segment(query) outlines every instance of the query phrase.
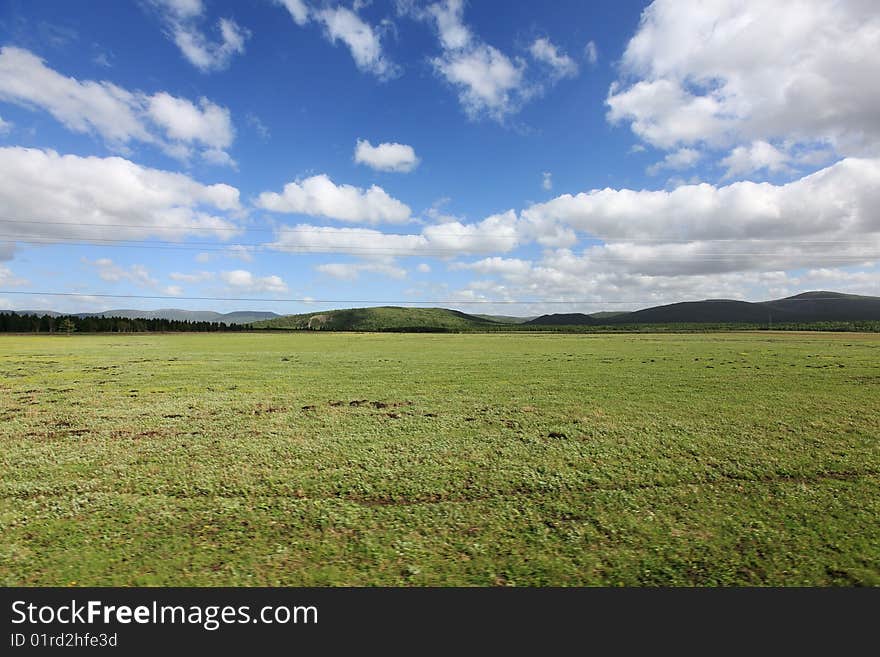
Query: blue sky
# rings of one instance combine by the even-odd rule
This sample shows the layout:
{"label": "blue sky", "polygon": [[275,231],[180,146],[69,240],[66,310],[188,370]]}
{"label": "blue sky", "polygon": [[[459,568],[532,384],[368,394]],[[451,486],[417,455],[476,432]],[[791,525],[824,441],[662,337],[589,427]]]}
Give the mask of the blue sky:
{"label": "blue sky", "polygon": [[[477,312],[524,314],[628,308],[710,297],[761,299],[820,288],[880,295],[879,142],[880,17],[863,2],[642,2],[318,2],[314,0],[141,0],[137,2],[7,2],[0,7],[0,307],[90,310],[110,307],[313,310],[317,303],[278,300],[315,299],[324,307],[379,301],[444,305]],[[259,301],[196,300],[189,297],[253,298]],[[153,299],[101,298],[100,294],[161,297]]]}

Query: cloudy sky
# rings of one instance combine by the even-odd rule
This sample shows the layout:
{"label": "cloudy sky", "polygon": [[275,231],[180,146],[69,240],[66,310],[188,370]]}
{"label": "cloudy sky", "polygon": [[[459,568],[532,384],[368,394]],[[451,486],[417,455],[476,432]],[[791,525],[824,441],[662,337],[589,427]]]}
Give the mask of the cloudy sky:
{"label": "cloudy sky", "polygon": [[118,307],[158,308],[263,309],[284,313],[385,302],[440,305],[476,312],[519,314],[637,308],[665,302],[710,298],[768,299],[817,288],[880,295],[880,14],[874,0],[780,0],[483,2],[395,0],[200,0],[3,1],[0,5],[0,308],[78,310]]}

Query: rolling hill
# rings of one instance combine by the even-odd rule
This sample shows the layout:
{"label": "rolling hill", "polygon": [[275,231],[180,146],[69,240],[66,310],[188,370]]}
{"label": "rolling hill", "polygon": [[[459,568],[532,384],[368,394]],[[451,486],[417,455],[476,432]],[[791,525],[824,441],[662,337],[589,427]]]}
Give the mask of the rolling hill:
{"label": "rolling hill", "polygon": [[[225,313],[171,309],[143,311],[126,309],[110,310],[98,313],[74,313],[80,317],[93,316],[174,320],[196,322],[223,322],[227,324],[249,324],[256,329],[356,331],[447,331],[514,330],[545,326],[612,326],[666,324],[798,324],[820,322],[880,321],[880,297],[854,295],[825,291],[813,291],[781,299],[762,302],[717,299],[669,304],[631,312],[605,311],[590,314],[576,313],[560,313],[531,318],[471,314],[443,308],[416,308],[391,306],[334,310],[282,316],[272,312],[240,311]],[[35,311],[0,311],[28,314],[59,316],[58,312],[39,310]]]}
{"label": "rolling hill", "polygon": [[380,307],[334,310],[304,314],[286,316],[254,323],[253,328],[278,329],[299,329],[353,331],[407,330],[416,331],[477,329],[482,326],[500,326],[499,322],[453,310],[438,308],[408,308],[388,306]]}
{"label": "rolling hill", "polygon": [[601,317],[576,313],[544,315],[524,323],[528,325],[549,326],[697,323],[764,323],[880,320],[880,297],[852,295],[826,291],[814,291],[800,294],[782,299],[763,302],[746,302],[734,300],[709,300],[677,303]]}

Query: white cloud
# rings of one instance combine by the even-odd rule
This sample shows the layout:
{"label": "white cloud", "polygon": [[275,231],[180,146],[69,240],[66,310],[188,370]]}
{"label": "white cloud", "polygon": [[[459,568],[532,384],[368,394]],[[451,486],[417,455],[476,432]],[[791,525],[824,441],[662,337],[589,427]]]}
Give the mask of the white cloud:
{"label": "white cloud", "polygon": [[427,10],[428,15],[435,21],[443,50],[462,50],[469,46],[472,40],[472,35],[469,29],[463,24],[463,0],[448,0],[444,2],[438,2],[429,6]]}
{"label": "white cloud", "polygon": [[0,49],[0,99],[25,106],[35,106],[45,109],[69,129],[76,132],[96,132],[109,141],[123,144],[133,140],[149,142],[155,141],[139,115],[141,100],[138,95],[125,90],[109,82],[81,81],[66,77],[46,67],[42,60],[28,51],[19,48],[7,46]]}
{"label": "white cloud", "polygon": [[598,62],[598,49],[594,41],[590,40],[586,45],[584,51],[585,56],[590,65],[595,66]]}
{"label": "white cloud", "polygon": [[553,185],[552,178],[552,172],[542,172],[542,188],[547,191],[552,190]]}
{"label": "white cloud", "polygon": [[210,164],[220,166],[227,166],[237,170],[238,166],[236,161],[225,151],[217,149],[208,149],[201,152],[201,159]]}
{"label": "white cloud", "polygon": [[692,239],[729,237],[734,238],[792,237],[848,230],[855,232],[880,230],[880,217],[872,209],[880,200],[880,159],[849,158],[815,173],[784,185],[743,181],[720,187],[704,184],[683,186],[671,191],[630,190],[609,188],[572,195],[565,194],[545,203],[533,205],[522,212],[522,217],[536,228],[547,228],[553,223],[561,223],[589,234],[614,238],[661,238],[675,235]]}
{"label": "white cloud", "polygon": [[477,223],[467,224],[458,221],[426,226],[423,231],[423,235],[432,249],[438,249],[453,253],[457,251],[473,253],[500,252],[510,251],[519,245],[518,220],[516,214],[512,209],[506,212],[492,215]]}
{"label": "white cloud", "polygon": [[4,135],[10,132],[14,124],[8,121],[3,120],[0,116],[0,135]]}
{"label": "white cloud", "polygon": [[12,287],[26,285],[30,282],[25,279],[19,278],[15,276],[10,268],[6,266],[0,265],[0,286],[7,287]]}
{"label": "white cloud", "polygon": [[183,295],[184,291],[181,286],[174,285],[170,285],[163,288],[162,293],[171,296],[179,296]]}
{"label": "white cloud", "polygon": [[407,273],[405,269],[395,265],[391,262],[360,262],[358,263],[325,263],[317,266],[316,270],[322,273],[337,279],[353,281],[358,279],[361,273],[370,273],[377,274],[398,280],[405,278]]}
{"label": "white cloud", "polygon": [[162,92],[151,95],[126,90],[108,81],[78,80],[64,76],[46,66],[43,60],[26,50],[13,47],[5,47],[0,50],[0,99],[30,108],[36,107],[47,111],[72,132],[98,134],[113,147],[122,148],[135,141],[151,144],[162,149],[171,156],[185,159],[189,156],[191,147],[200,147],[208,151],[223,151],[230,146],[235,136],[228,110],[204,98],[196,105],[191,101]]}
{"label": "white cloud", "polygon": [[189,274],[177,272],[170,273],[168,277],[172,280],[180,282],[195,283],[203,282],[213,280],[215,276],[213,272],[205,271],[200,271],[198,272]]}
{"label": "white cloud", "polygon": [[202,14],[204,7],[201,0],[153,0],[154,3],[180,19],[194,18]]}
{"label": "white cloud", "polygon": [[326,6],[320,9],[314,9],[302,0],[275,0],[278,5],[285,7],[297,25],[303,27],[312,19],[324,27],[325,38],[334,44],[339,40],[347,46],[359,70],[376,75],[380,80],[388,80],[399,76],[402,70],[383,53],[382,40],[382,32],[388,21],[383,21],[381,26],[372,26],[361,18],[356,12],[363,6],[355,1],[352,9],[340,6]]}
{"label": "white cloud", "polygon": [[578,72],[578,67],[575,61],[566,54],[562,52],[547,38],[538,38],[530,46],[529,51],[534,59],[548,66],[555,77],[560,78],[577,76]]}
{"label": "white cloud", "polygon": [[182,174],[142,167],[122,158],[82,157],[35,149],[9,147],[0,149],[0,205],[8,217],[23,220],[4,226],[4,232],[22,240],[35,239],[42,241],[57,239],[143,239],[153,236],[168,239],[180,239],[191,234],[227,239],[235,234],[236,225],[226,215],[236,215],[241,211],[238,189],[224,184],[204,185]]}
{"label": "white cloud", "polygon": [[[536,300],[532,303],[514,306],[518,315],[532,315],[563,312],[594,312],[602,310],[624,311],[687,300],[720,299],[764,300],[792,295],[809,290],[828,289],[859,294],[875,295],[880,279],[880,270],[852,271],[839,268],[814,269],[799,275],[779,270],[773,270],[695,274],[651,274],[603,270],[588,258],[562,250],[548,253],[539,261],[492,258],[470,263],[459,264],[457,268],[471,270],[483,277],[470,281],[462,290],[449,294],[447,298],[503,300]],[[510,315],[510,305],[483,306],[485,312],[499,312]],[[553,304],[544,301],[565,302]]]}
{"label": "white cloud", "polygon": [[256,276],[249,271],[245,270],[221,271],[220,278],[232,289],[239,292],[246,292],[257,293],[261,292],[278,293],[287,292],[288,288],[287,284],[278,275],[273,275],[262,277]]}
{"label": "white cloud", "polygon": [[275,242],[268,245],[272,249],[291,252],[311,252],[344,253],[363,256],[432,255],[440,257],[452,257],[459,254],[476,253],[507,252],[517,247],[520,239],[517,230],[518,223],[515,211],[511,210],[504,213],[493,215],[476,224],[466,224],[456,221],[426,226],[420,234],[392,234],[370,229],[323,227],[305,224],[277,229]]}
{"label": "white cloud", "polygon": [[355,147],[354,159],[356,163],[364,164],[376,170],[399,172],[410,172],[420,163],[412,146],[398,143],[384,143],[374,146],[367,140],[358,139]]}
{"label": "white cloud", "polygon": [[469,118],[476,119],[485,116],[501,121],[508,115],[518,110],[520,106],[534,91],[525,84],[524,75],[526,63],[519,59],[513,60],[496,48],[475,38],[463,22],[463,3],[459,0],[446,0],[429,6],[425,12],[416,12],[416,17],[432,20],[435,24],[443,53],[431,60],[436,72],[458,89],[459,101]]}
{"label": "white cloud", "polygon": [[169,35],[186,59],[194,66],[203,72],[222,70],[228,67],[233,57],[244,53],[246,40],[250,37],[250,32],[231,19],[223,18],[218,20],[216,30],[219,38],[216,42],[209,39],[199,25],[204,15],[204,5],[198,0],[153,0],[155,5],[159,7]]}
{"label": "white cloud", "polygon": [[431,271],[431,266],[426,263],[420,263],[417,267],[417,271],[421,273],[430,273]]}
{"label": "white cloud", "polygon": [[112,260],[108,258],[100,258],[92,261],[82,257],[81,261],[85,264],[96,268],[99,276],[103,280],[109,282],[130,282],[138,287],[147,288],[154,288],[158,286],[158,281],[150,275],[149,270],[144,266],[140,264],[131,265],[127,268],[118,265]]}
{"label": "white cloud", "polygon": [[822,0],[802,0],[798,2],[766,2],[762,0],[722,0],[696,5],[669,0],[657,0],[644,11],[638,30],[628,44],[622,59],[623,79],[611,87],[607,100],[611,122],[627,121],[635,133],[645,141],[664,150],[704,143],[713,147],[729,147],[757,141],[772,142],[784,140],[805,146],[826,142],[843,155],[876,155],[880,146],[880,126],[875,117],[880,102],[880,36],[880,16],[873,2],[826,2]]}
{"label": "white cloud", "polygon": [[390,234],[371,229],[341,228],[302,224],[294,226],[283,226],[277,230],[275,242],[268,245],[272,249],[290,252],[303,252],[352,253],[356,255],[391,255],[404,254],[427,247],[427,242],[423,236]]}
{"label": "white cloud", "polygon": [[147,110],[150,118],[165,131],[172,140],[190,143],[199,143],[215,152],[221,152],[232,144],[234,136],[229,110],[214,103],[203,97],[197,106],[189,100],[172,96],[165,92],[159,92],[149,98]]}
{"label": "white cloud", "polygon": [[446,51],[443,55],[432,60],[435,69],[449,82],[459,88],[459,100],[468,117],[476,119],[485,114],[492,118],[500,121],[507,115],[517,111],[521,102],[524,69],[525,65],[520,61],[513,61],[497,49],[487,44],[481,44],[466,50]]}
{"label": "white cloud", "polygon": [[789,156],[764,140],[753,141],[749,146],[739,146],[732,150],[729,155],[720,161],[721,165],[726,168],[725,178],[729,178],[743,174],[749,174],[762,170],[772,173],[788,170]]}
{"label": "white cloud", "polygon": [[372,73],[381,79],[387,79],[399,75],[399,68],[383,54],[380,36],[374,28],[365,22],[355,12],[343,7],[323,9],[315,14],[315,18],[324,24],[328,39],[334,43],[339,39],[347,45],[358,68],[363,71]]}
{"label": "white cloud", "polygon": [[281,194],[273,192],[263,192],[259,196],[255,204],[264,209],[276,212],[304,214],[314,216],[322,216],[343,221],[370,223],[403,223],[410,220],[411,212],[410,208],[400,201],[388,195],[382,188],[375,185],[366,190],[345,184],[337,185],[326,175],[322,174],[286,184]]}
{"label": "white cloud", "polygon": [[256,114],[248,113],[246,116],[246,120],[248,125],[254,128],[254,129],[261,140],[268,140],[271,134],[269,129]]}
{"label": "white cloud", "polygon": [[286,8],[297,25],[303,26],[308,22],[310,10],[303,0],[277,0],[278,3]]}
{"label": "white cloud", "polygon": [[687,169],[692,167],[701,159],[702,155],[699,151],[691,148],[684,147],[666,155],[662,161],[647,167],[646,172],[650,175],[655,175],[664,169],[679,170]]}
{"label": "white cloud", "polygon": [[253,261],[253,253],[256,247],[249,245],[231,244],[224,250],[223,255],[228,258],[242,260],[240,261],[249,262]]}
{"label": "white cloud", "polygon": [[543,67],[549,67],[552,75],[531,74],[526,61],[521,57],[512,57],[474,35],[463,19],[464,5],[462,0],[440,0],[423,9],[408,4],[404,12],[416,19],[431,22],[437,31],[441,54],[430,60],[436,73],[457,89],[460,104],[468,118],[475,120],[487,117],[502,123],[530,100],[542,94],[546,89],[565,77],[571,77],[577,74],[577,63],[545,38],[539,38],[530,45],[528,52]]}
{"label": "white cloud", "polygon": [[494,256],[470,263],[459,263],[454,267],[458,269],[469,269],[484,275],[494,275],[511,276],[524,275],[532,271],[532,266],[530,261],[513,258],[505,258]]}
{"label": "white cloud", "polygon": [[670,191],[615,189],[594,190],[573,196],[567,194],[523,210],[521,232],[547,246],[572,246],[577,232],[616,241],[584,252],[595,265],[658,274],[752,270],[764,268],[783,269],[819,264],[876,260],[880,247],[880,219],[874,210],[880,202],[880,159],[849,159],[784,185],[743,181],[719,187],[707,184],[685,185]]}

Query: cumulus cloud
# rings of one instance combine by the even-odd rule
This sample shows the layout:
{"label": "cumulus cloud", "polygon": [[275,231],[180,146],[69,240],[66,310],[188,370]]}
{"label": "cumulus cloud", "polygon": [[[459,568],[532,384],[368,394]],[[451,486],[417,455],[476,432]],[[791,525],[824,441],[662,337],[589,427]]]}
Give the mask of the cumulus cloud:
{"label": "cumulus cloud", "polygon": [[531,224],[536,235],[555,224],[561,224],[584,233],[611,238],[657,238],[672,237],[689,239],[742,238],[793,238],[849,231],[852,235],[880,230],[880,217],[872,210],[880,200],[880,159],[848,158],[815,173],[783,185],[742,181],[718,187],[706,183],[679,187],[671,191],[634,190],[609,188],[572,195],[565,194],[545,203],[533,205],[522,212],[523,218]]}
{"label": "cumulus cloud", "polygon": [[204,22],[204,6],[200,0],[153,0],[154,5],[158,7],[170,38],[174,41],[186,59],[202,72],[208,72],[226,69],[234,56],[244,53],[246,40],[250,37],[250,32],[228,17],[219,19],[216,26],[217,40],[211,40],[200,27],[200,23]]}
{"label": "cumulus cloud", "polygon": [[[811,290],[830,289],[859,294],[876,295],[876,287],[880,282],[880,270],[856,271],[837,267],[812,269],[802,274],[773,270],[695,274],[647,274],[624,271],[609,271],[597,268],[591,260],[566,250],[547,252],[540,261],[494,258],[468,263],[460,263],[456,268],[474,271],[480,277],[467,283],[464,288],[450,294],[449,298],[527,301],[515,306],[517,314],[525,316],[559,312],[594,312],[602,310],[624,311],[687,300],[718,299],[764,300],[788,296]],[[484,306],[486,312],[510,313],[510,305]]]}
{"label": "cumulus cloud", "polygon": [[[766,298],[768,288],[783,284],[789,279],[784,272],[741,272],[709,275],[663,276],[597,270],[589,260],[565,251],[549,254],[539,262],[501,259],[471,263],[465,267],[485,277],[470,282],[459,293],[470,292],[473,297],[498,300],[535,301],[516,306],[517,314],[526,315],[561,312],[594,312],[602,310],[630,310],[668,303],[709,298]],[[486,312],[510,312],[510,307],[498,306],[486,306]]]}
{"label": "cumulus cloud", "polygon": [[566,54],[562,52],[548,38],[538,38],[530,46],[529,51],[532,57],[537,61],[547,66],[554,77],[560,78],[577,76],[578,72],[578,67],[575,61]]}
{"label": "cumulus cloud", "polygon": [[684,146],[706,145],[715,148],[781,140],[800,145],[829,144],[843,155],[876,155],[880,144],[880,124],[876,119],[876,109],[880,104],[880,87],[874,81],[880,78],[880,16],[872,2],[827,3],[821,0],[794,2],[765,2],[761,0],[720,0],[695,6],[673,0],[656,0],[644,11],[638,30],[629,42],[622,59],[623,78],[611,87],[607,100],[611,122],[627,122],[638,137],[657,147],[670,150]]}
{"label": "cumulus cloud", "polygon": [[316,10],[302,0],[277,0],[278,4],[284,7],[298,26],[303,27],[312,20],[323,26],[325,36],[333,45],[340,41],[348,48],[357,67],[362,71],[370,73],[382,80],[387,80],[398,76],[401,70],[383,51],[382,40],[382,29],[366,22],[356,13],[358,8],[356,3],[354,10],[339,6],[326,6]]}
{"label": "cumulus cloud", "polygon": [[664,169],[679,170],[687,169],[692,167],[701,159],[702,155],[699,151],[691,148],[684,147],[666,155],[662,161],[647,167],[646,172],[650,175],[655,175]]}
{"label": "cumulus cloud", "polygon": [[345,184],[337,185],[327,176],[323,174],[286,184],[281,194],[273,192],[262,192],[255,203],[258,207],[275,212],[304,214],[312,216],[321,216],[348,222],[375,223],[403,223],[409,221],[411,216],[411,209],[400,201],[388,195],[382,188],[375,185],[366,190]]}
{"label": "cumulus cloud", "polygon": [[496,256],[469,263],[457,263],[454,268],[459,269],[468,269],[484,275],[499,275],[509,277],[521,276],[529,273],[532,269],[531,261],[514,258],[506,258]]}
{"label": "cumulus cloud", "polygon": [[221,153],[233,143],[234,135],[229,110],[213,103],[204,97],[200,99],[197,105],[187,99],[175,97],[165,92],[159,92],[148,98],[147,112],[152,121],[162,128],[170,139],[187,143],[199,143],[212,150]]}
{"label": "cumulus cloud", "polygon": [[510,114],[516,111],[529,94],[524,81],[525,61],[513,60],[494,47],[475,38],[468,27],[463,24],[463,4],[461,0],[447,0],[430,5],[421,16],[434,21],[443,54],[431,60],[436,72],[458,89],[460,102],[468,117],[476,119],[484,115],[500,121]]}
{"label": "cumulus cloud", "polygon": [[0,48],[0,99],[29,108],[39,108],[48,112],[72,132],[97,134],[115,148],[123,149],[132,142],[141,142],[158,146],[171,156],[185,159],[190,156],[192,148],[222,152],[231,145],[235,135],[228,110],[202,97],[197,103],[162,92],[151,95],[138,91],[129,91],[107,81],[79,80],[65,76],[46,66],[44,61],[29,51],[14,47]]}
{"label": "cumulus cloud", "polygon": [[324,8],[314,14],[315,19],[324,24],[327,37],[331,42],[341,41],[348,47],[357,66],[360,70],[371,73],[384,80],[398,76],[401,70],[383,53],[380,35],[376,29],[364,21],[354,12],[344,7]]}
{"label": "cumulus cloud", "polygon": [[192,234],[227,239],[235,234],[236,224],[228,217],[241,211],[238,189],[224,184],[204,185],[183,174],[142,167],[120,157],[101,158],[59,154],[55,151],[10,147],[0,149],[0,203],[6,216],[22,221],[7,224],[2,230],[20,240],[50,241],[57,239],[145,239],[151,237],[176,240]]}
{"label": "cumulus cloud", "polygon": [[405,278],[407,274],[406,270],[394,264],[392,259],[388,261],[379,262],[335,263],[325,263],[317,266],[316,270],[326,275],[342,280],[354,281],[358,279],[361,273],[369,273],[376,274],[399,280]]}
{"label": "cumulus cloud", "polygon": [[524,63],[512,60],[493,46],[486,44],[481,44],[468,50],[456,51],[447,51],[443,56],[434,58],[432,62],[435,68],[446,80],[459,89],[459,100],[467,115],[473,120],[484,114],[499,121],[507,115],[518,110],[523,97]]}
{"label": "cumulus cloud", "polygon": [[303,0],[277,0],[278,3],[287,9],[296,24],[302,26],[308,22],[309,18],[309,8]]}
{"label": "cumulus cloud", "polygon": [[6,266],[0,265],[0,286],[5,287],[11,287],[27,285],[30,282],[25,279],[15,276],[10,268]]}
{"label": "cumulus cloud", "polygon": [[412,146],[398,143],[381,143],[374,147],[368,140],[357,139],[354,157],[356,163],[364,164],[376,170],[398,172],[410,172],[420,163]]}
{"label": "cumulus cloud", "polygon": [[573,77],[577,72],[577,63],[546,38],[539,38],[530,45],[528,52],[541,67],[549,69],[552,74],[539,77],[531,75],[526,61],[521,57],[512,57],[477,37],[463,21],[464,3],[460,0],[442,0],[422,9],[410,5],[408,12],[413,18],[430,22],[435,27],[442,53],[430,60],[436,73],[457,90],[459,101],[466,115],[473,121],[485,117],[501,122],[517,112],[528,101],[543,93],[548,85],[554,84],[564,77]]}
{"label": "cumulus cloud", "polygon": [[563,195],[545,203],[533,205],[522,212],[521,232],[548,247],[569,247],[576,243],[578,233],[612,241],[585,250],[583,254],[595,267],[654,275],[688,274],[769,269],[782,270],[819,264],[837,264],[877,260],[880,253],[880,220],[874,210],[880,200],[880,160],[849,158],[818,172],[783,185],[744,181],[718,187],[709,184],[685,185],[670,191],[603,189],[573,195]]}
{"label": "cumulus cloud", "polygon": [[552,172],[542,172],[542,188],[547,191],[552,190],[553,185],[552,178]]}
{"label": "cumulus cloud", "polygon": [[781,151],[764,140],[757,140],[746,146],[739,146],[733,149],[728,156],[721,160],[720,164],[727,169],[723,177],[728,178],[743,174],[749,174],[763,170],[770,173],[775,173],[788,170],[789,155]]}
{"label": "cumulus cloud", "polygon": [[261,293],[259,292],[280,293],[287,292],[288,288],[287,284],[278,275],[272,275],[263,277],[257,276],[246,270],[221,271],[220,277],[225,284],[234,291],[239,292]]}
{"label": "cumulus cloud", "polygon": [[156,288],[159,282],[153,277],[145,266],[140,264],[133,264],[126,268],[115,263],[112,259],[106,258],[100,258],[93,261],[83,257],[81,261],[85,264],[95,268],[100,278],[105,281],[114,283],[121,282],[128,282],[142,288]]}
{"label": "cumulus cloud", "polygon": [[306,252],[345,253],[364,256],[385,256],[430,255],[447,258],[462,254],[477,253],[508,252],[519,245],[516,213],[511,210],[504,213],[490,216],[480,222],[471,224],[454,221],[428,226],[419,234],[393,234],[370,229],[358,229],[315,226],[306,224],[277,229],[275,242],[268,245],[271,249],[290,252]]}

